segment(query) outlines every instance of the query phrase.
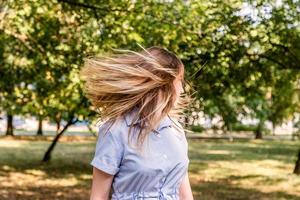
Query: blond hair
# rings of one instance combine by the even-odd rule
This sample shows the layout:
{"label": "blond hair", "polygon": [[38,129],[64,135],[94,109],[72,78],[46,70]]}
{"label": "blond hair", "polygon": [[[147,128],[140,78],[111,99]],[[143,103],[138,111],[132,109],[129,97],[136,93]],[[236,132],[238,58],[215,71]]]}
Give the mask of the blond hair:
{"label": "blond hair", "polygon": [[[138,135],[138,144],[142,145],[146,137],[159,123],[164,117],[168,115],[177,119],[184,114],[183,111],[191,99],[185,93],[179,96],[176,106],[174,105],[174,101],[176,93],[173,82],[184,67],[182,61],[173,53],[162,47],[154,46],[143,50],[139,52],[128,50],[114,49],[119,52],[108,56],[103,55],[96,57],[92,57],[85,59],[85,63],[81,73],[84,82],[84,89],[87,96],[100,114],[102,119],[109,119],[114,121],[121,116],[130,111],[134,108],[138,107],[138,115],[133,121],[140,120],[140,131]],[[132,124],[129,129],[128,139],[133,127]]]}

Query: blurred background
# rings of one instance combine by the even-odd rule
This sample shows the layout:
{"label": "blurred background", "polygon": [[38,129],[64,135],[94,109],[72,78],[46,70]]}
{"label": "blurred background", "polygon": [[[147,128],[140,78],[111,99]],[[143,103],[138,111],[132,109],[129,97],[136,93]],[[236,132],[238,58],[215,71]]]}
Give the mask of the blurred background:
{"label": "blurred background", "polygon": [[300,17],[300,0],[294,0],[200,0],[196,1],[182,0],[125,0],[111,1],[83,0],[0,0],[0,199],[7,200],[21,199],[67,199],[78,200],[89,199],[92,174],[92,168],[89,164],[93,156],[97,133],[97,117],[83,93],[79,73],[85,58],[105,52],[112,52],[113,48],[140,50],[139,43],[146,48],[155,45],[165,47],[178,55],[185,65],[186,91],[191,92],[195,100],[185,111],[187,115],[182,121],[186,125],[190,159],[189,174],[195,200],[228,199],[300,199]]}

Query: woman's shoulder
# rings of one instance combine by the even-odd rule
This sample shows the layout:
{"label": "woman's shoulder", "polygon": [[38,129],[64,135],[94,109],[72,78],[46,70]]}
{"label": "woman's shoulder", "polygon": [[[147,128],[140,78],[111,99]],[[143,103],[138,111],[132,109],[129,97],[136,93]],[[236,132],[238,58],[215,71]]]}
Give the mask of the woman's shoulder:
{"label": "woman's shoulder", "polygon": [[114,119],[108,119],[102,122],[98,125],[98,134],[100,135],[104,135],[109,134],[113,137],[117,139],[122,139],[127,130],[127,125],[124,116],[119,116],[118,118]]}

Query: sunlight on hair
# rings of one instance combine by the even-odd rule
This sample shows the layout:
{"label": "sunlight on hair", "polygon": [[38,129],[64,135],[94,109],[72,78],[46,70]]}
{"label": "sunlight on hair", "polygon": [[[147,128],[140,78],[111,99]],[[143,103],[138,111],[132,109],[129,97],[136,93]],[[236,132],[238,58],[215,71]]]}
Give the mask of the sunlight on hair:
{"label": "sunlight on hair", "polygon": [[[113,122],[134,108],[138,107],[138,116],[141,122],[141,128],[138,137],[138,141],[140,145],[144,142],[145,136],[158,125],[163,118],[168,115],[177,120],[184,115],[183,109],[188,106],[191,99],[189,96],[185,95],[176,96],[174,81],[179,75],[180,69],[184,70],[184,66],[181,60],[173,53],[162,47],[154,46],[149,48],[145,48],[138,44],[143,50],[139,52],[125,49],[113,49],[114,53],[110,55],[102,55],[95,57],[86,58],[81,74],[82,79],[84,82],[84,91],[94,107],[99,112],[101,120],[111,120]],[[133,127],[130,126],[128,138]],[[175,106],[175,99],[178,99]]]}

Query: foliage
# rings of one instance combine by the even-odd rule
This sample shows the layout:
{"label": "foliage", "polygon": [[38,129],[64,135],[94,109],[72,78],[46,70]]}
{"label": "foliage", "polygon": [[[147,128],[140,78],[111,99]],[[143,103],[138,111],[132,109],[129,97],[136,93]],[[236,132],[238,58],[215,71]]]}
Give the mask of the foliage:
{"label": "foliage", "polygon": [[[270,120],[274,126],[293,118],[294,114],[299,112],[299,62],[300,48],[299,19],[299,1],[275,1],[270,0],[252,1],[219,0],[207,1],[104,1],[100,3],[96,0],[82,1],[68,0],[36,1],[32,0],[14,1],[1,1],[0,14],[0,101],[1,111],[12,114],[28,114],[51,119],[55,121],[67,120],[71,117],[82,119],[93,115],[90,104],[84,97],[78,73],[85,57],[105,52],[111,52],[112,48],[122,48],[140,50],[137,43],[146,47],[154,45],[164,46],[178,54],[185,64],[186,72],[187,90],[194,93],[198,103],[197,109],[210,117],[221,116],[227,130],[233,130],[232,126],[239,121],[239,116],[258,118],[261,124]],[[204,66],[203,70],[199,71],[199,66]]]}

